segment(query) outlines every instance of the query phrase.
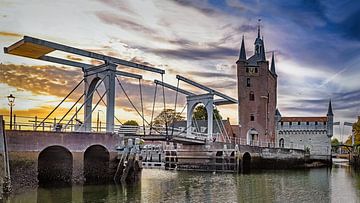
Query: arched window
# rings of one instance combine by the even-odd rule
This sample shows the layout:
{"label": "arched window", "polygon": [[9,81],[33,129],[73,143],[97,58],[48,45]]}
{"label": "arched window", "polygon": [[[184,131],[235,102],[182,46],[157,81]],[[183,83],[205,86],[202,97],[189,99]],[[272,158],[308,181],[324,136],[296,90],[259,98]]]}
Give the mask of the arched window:
{"label": "arched window", "polygon": [[246,83],[247,87],[250,87],[250,78],[247,78],[247,85]]}
{"label": "arched window", "polygon": [[280,148],[284,148],[284,139],[282,137],[279,141],[279,146]]}
{"label": "arched window", "polygon": [[249,94],[249,99],[250,101],[254,101],[255,99],[254,93],[252,90]]}

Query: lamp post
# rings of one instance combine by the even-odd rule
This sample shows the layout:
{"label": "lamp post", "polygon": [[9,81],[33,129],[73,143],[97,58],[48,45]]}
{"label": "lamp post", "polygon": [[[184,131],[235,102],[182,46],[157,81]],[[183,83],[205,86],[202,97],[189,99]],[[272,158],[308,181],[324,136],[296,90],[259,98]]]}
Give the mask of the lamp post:
{"label": "lamp post", "polygon": [[8,105],[10,106],[10,130],[12,130],[12,113],[13,109],[12,109],[15,104],[14,101],[15,103],[15,97],[11,94],[7,97],[8,99],[8,103],[9,101]]}
{"label": "lamp post", "polygon": [[[95,131],[99,132],[99,122],[100,124],[99,114],[100,112],[104,113],[103,112],[102,110],[98,110],[97,115],[97,129],[96,127],[97,130]],[[100,132],[101,130],[101,124],[100,126]]]}

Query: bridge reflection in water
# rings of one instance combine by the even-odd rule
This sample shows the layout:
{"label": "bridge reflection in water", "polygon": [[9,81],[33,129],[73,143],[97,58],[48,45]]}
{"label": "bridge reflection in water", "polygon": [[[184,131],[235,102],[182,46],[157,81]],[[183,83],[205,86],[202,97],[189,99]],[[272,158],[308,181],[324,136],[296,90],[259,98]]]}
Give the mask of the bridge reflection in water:
{"label": "bridge reflection in water", "polygon": [[331,169],[324,168],[307,170],[273,171],[269,171],[242,175],[202,173],[180,172],[175,172],[152,169],[143,169],[142,181],[134,185],[119,186],[115,185],[96,185],[77,186],[58,188],[40,188],[35,191],[30,191],[10,198],[12,202],[106,202],[211,202],[325,202],[355,202],[360,199],[360,173],[355,171],[351,167],[335,166]]}

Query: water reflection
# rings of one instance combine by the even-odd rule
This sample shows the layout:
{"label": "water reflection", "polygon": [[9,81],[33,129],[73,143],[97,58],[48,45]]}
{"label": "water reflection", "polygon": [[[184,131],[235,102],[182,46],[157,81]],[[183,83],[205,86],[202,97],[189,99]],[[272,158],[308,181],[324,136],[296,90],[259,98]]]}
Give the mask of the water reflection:
{"label": "water reflection", "polygon": [[359,202],[360,198],[360,173],[355,171],[349,167],[335,165],[331,170],[326,168],[306,170],[268,171],[240,175],[232,174],[220,174],[192,172],[178,172],[158,170],[143,170],[142,181],[136,184],[123,186],[119,185],[95,185],[77,186],[58,188],[39,188],[35,191],[32,191],[11,197],[11,202]]}

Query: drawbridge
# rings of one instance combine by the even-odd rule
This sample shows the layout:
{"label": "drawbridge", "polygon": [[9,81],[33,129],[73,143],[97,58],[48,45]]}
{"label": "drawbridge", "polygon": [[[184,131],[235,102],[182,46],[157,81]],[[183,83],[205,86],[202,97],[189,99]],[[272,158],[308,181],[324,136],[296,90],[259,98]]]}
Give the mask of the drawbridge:
{"label": "drawbridge", "polygon": [[[236,100],[218,91],[189,79],[180,75],[176,75],[177,83],[177,87],[163,81],[164,79],[165,70],[90,51],[32,37],[24,36],[21,40],[3,49],[5,53],[53,63],[80,68],[83,73],[83,78],[61,101],[46,117],[39,120],[35,119],[33,130],[44,130],[46,124],[53,123],[52,131],[58,131],[67,132],[71,131],[86,132],[93,132],[92,119],[92,115],[100,103],[106,107],[106,119],[105,128],[106,132],[122,134],[127,137],[132,138],[140,137],[145,140],[169,141],[193,144],[203,144],[208,141],[216,141],[231,142],[223,124],[216,119],[214,120],[214,110],[218,105],[237,104]],[[165,124],[162,126],[155,126],[153,121],[158,85],[161,89],[163,102],[163,109],[166,114],[165,87],[176,92],[174,110],[177,114],[178,93],[182,94],[186,96],[186,104],[180,114],[186,109],[186,128],[182,129],[173,127],[176,120],[174,115],[171,119],[165,119]],[[139,72],[143,71],[158,74],[160,75],[161,80],[154,80],[155,90],[150,121],[145,118],[144,111],[142,84],[143,75],[118,69],[122,67],[135,69]],[[129,103],[139,116],[142,122],[142,126],[131,126],[123,125],[120,120],[115,114],[115,110],[116,86],[120,87]],[[195,106],[201,103],[204,105],[208,116],[207,123],[207,130],[204,132],[198,132],[193,126],[194,120],[192,116]],[[61,118],[53,121],[49,121],[50,117],[81,85],[83,88],[83,94],[77,99]],[[123,86],[123,77],[138,80],[140,101],[134,102]],[[86,58],[97,61],[100,65],[95,65],[72,60],[69,58],[55,57],[50,54],[55,52],[61,52]],[[178,87],[180,81],[206,92],[205,94],[197,94]],[[215,122],[219,127],[220,133],[214,134],[212,129]],[[97,94],[99,100],[93,105],[94,94]],[[102,84],[105,88],[104,92],[100,93],[99,88]],[[79,120],[78,115],[80,111],[83,111],[83,118]],[[135,106],[136,102],[140,102],[141,110]],[[214,99],[215,96],[220,97],[220,99]]]}

